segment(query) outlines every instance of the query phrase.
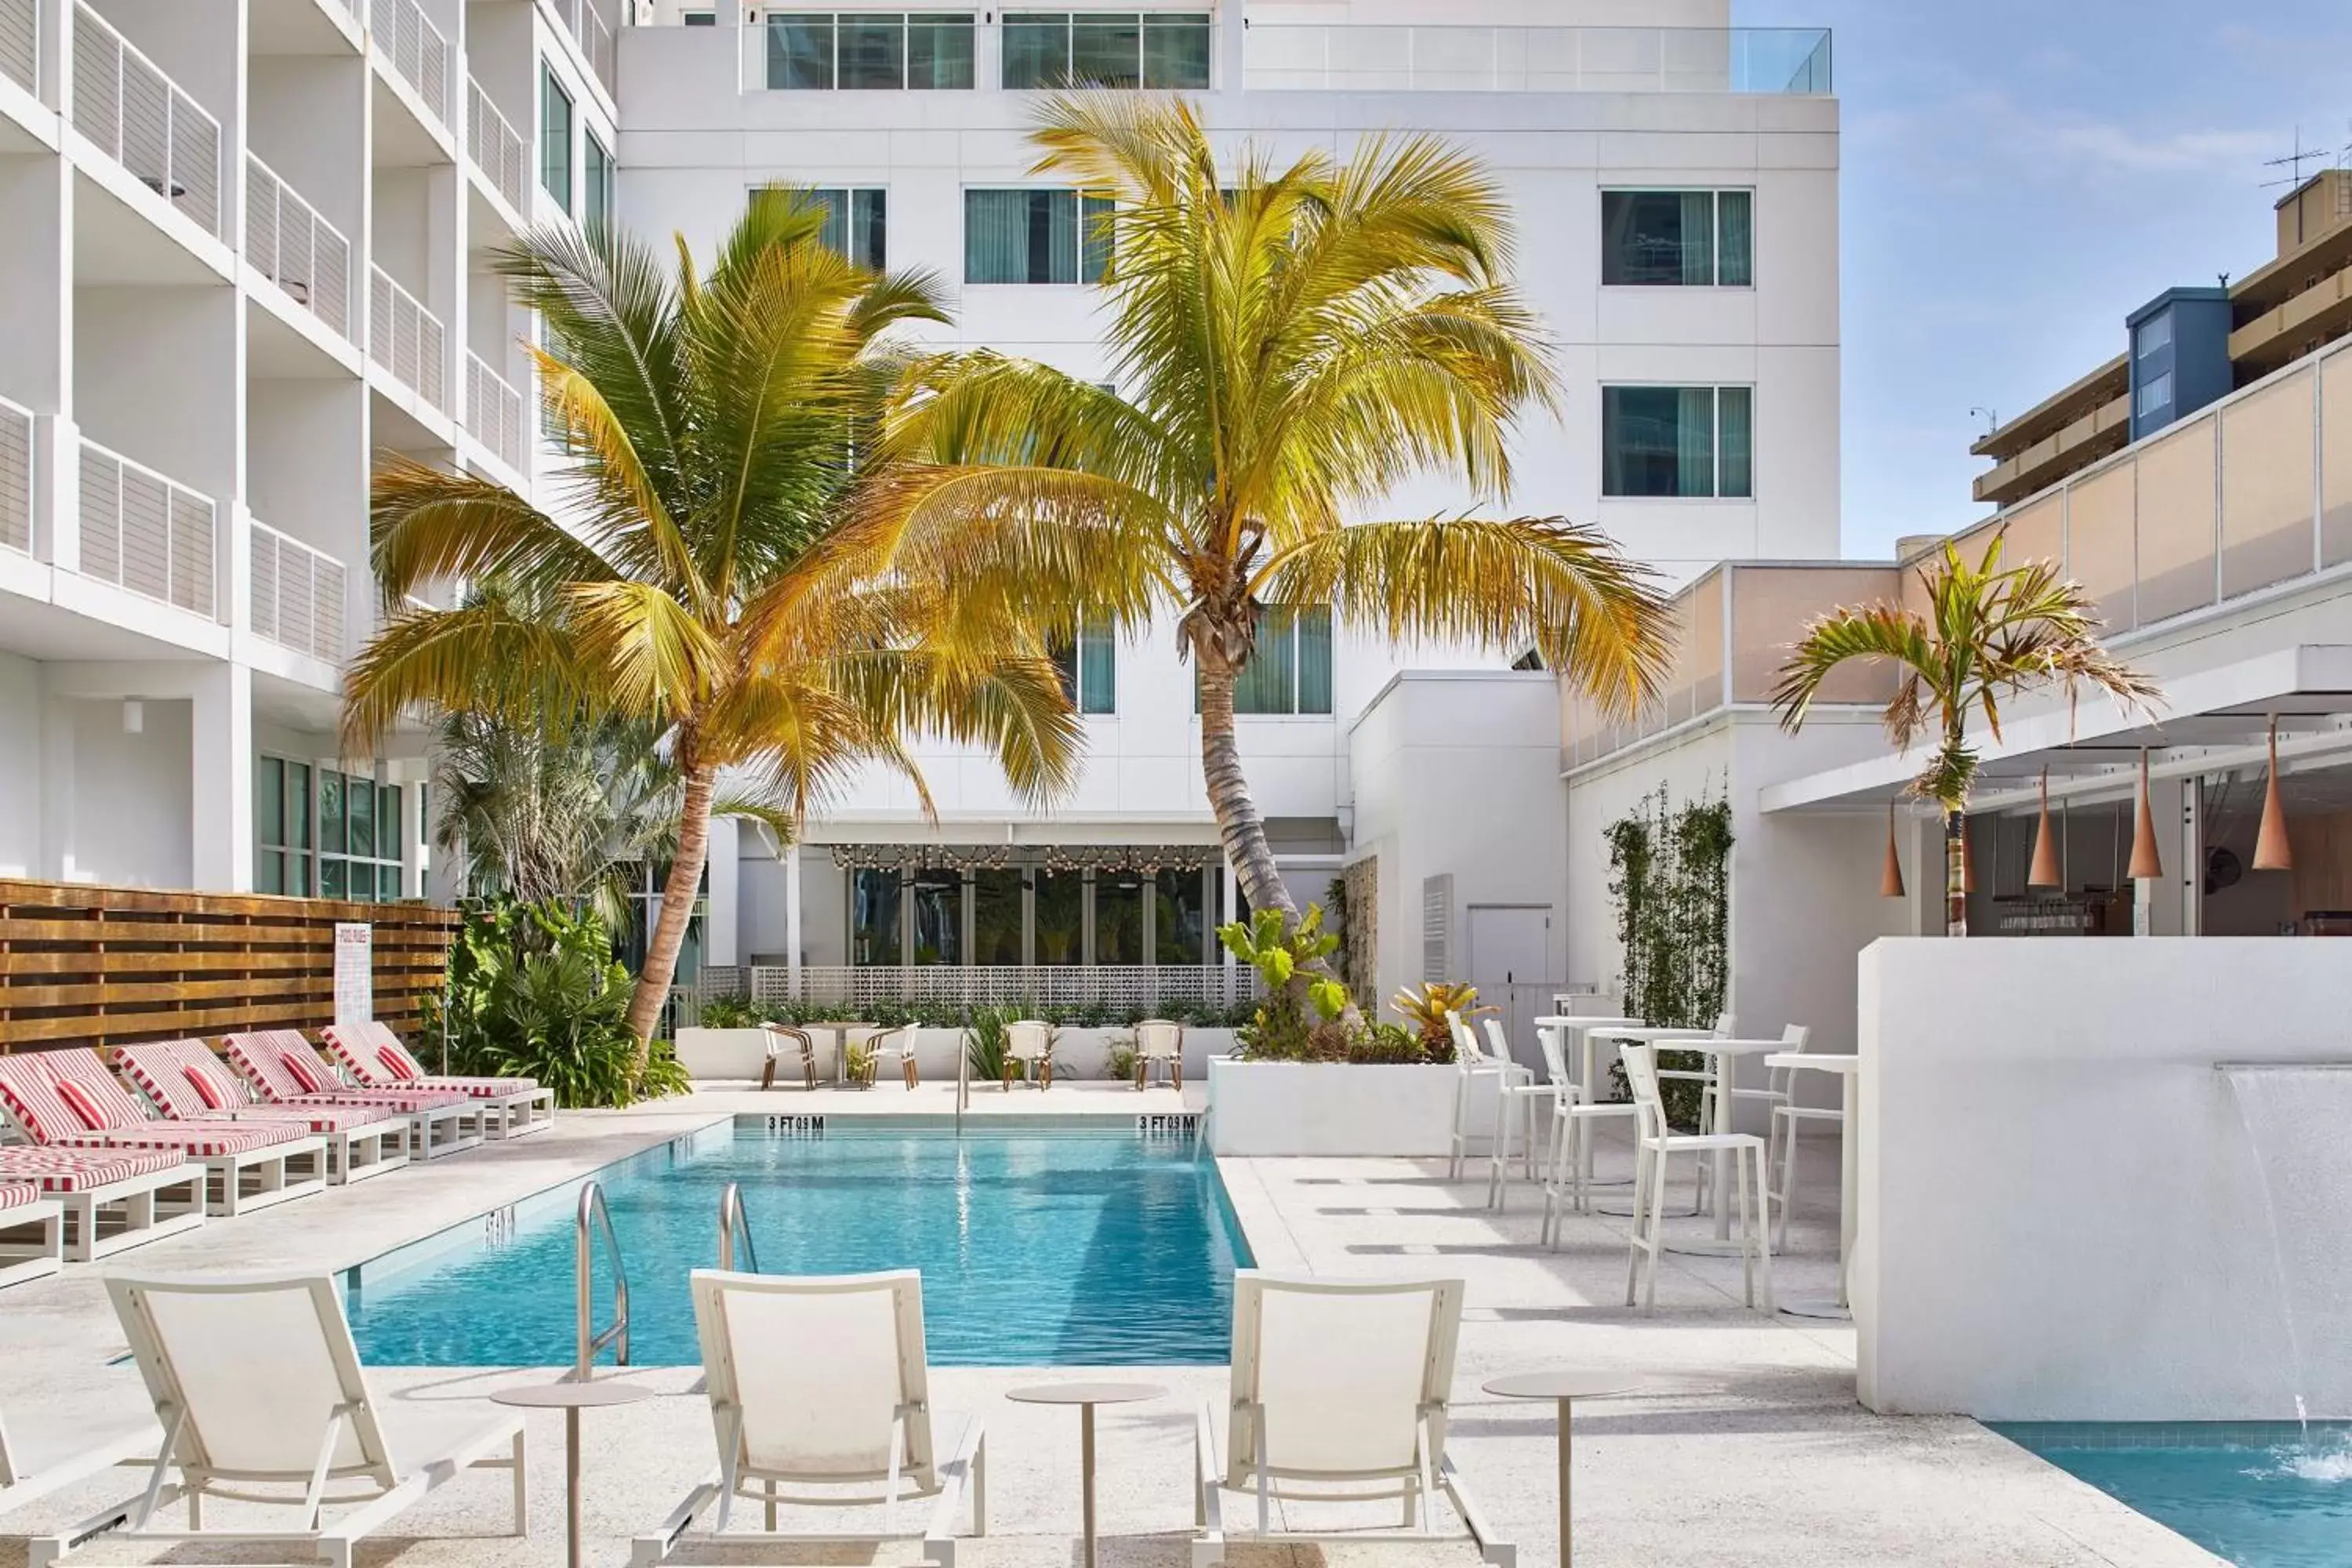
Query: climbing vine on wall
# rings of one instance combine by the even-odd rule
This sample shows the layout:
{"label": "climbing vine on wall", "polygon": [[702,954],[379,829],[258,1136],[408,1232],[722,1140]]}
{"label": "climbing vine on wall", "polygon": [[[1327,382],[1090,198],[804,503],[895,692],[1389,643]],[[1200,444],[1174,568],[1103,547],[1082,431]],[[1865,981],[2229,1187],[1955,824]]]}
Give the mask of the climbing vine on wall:
{"label": "climbing vine on wall", "polygon": [[1626,1009],[1657,1026],[1708,1026],[1723,1009],[1727,990],[1728,866],[1734,840],[1727,798],[1674,805],[1664,786],[1605,829],[1612,874],[1610,890],[1616,913]]}

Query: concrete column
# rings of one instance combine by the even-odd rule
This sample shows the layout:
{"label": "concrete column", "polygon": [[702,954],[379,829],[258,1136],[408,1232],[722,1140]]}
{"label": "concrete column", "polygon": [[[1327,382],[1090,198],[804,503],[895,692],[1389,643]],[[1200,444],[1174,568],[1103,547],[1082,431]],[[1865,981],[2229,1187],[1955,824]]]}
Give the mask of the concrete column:
{"label": "concrete column", "polygon": [[785,935],[788,977],[788,994],[796,1000],[803,992],[803,961],[801,846],[796,842],[785,846],[782,858],[785,880]]}
{"label": "concrete column", "polygon": [[705,964],[730,967],[738,963],[739,929],[740,848],[740,824],[730,818],[716,818],[710,823],[707,860],[709,887],[705,939]]}
{"label": "concrete column", "polygon": [[2185,903],[2200,890],[2200,866],[2195,849],[2184,842],[2184,781],[2176,779],[2152,779],[2150,785],[2151,810],[2166,875],[2135,882],[2134,931],[2137,936],[2176,936],[2184,934]]}
{"label": "concrete column", "polygon": [[63,416],[37,416],[34,424],[34,467],[37,479],[35,487],[33,528],[36,556],[68,573],[79,571],[79,433],[73,420]]}
{"label": "concrete column", "polygon": [[250,668],[229,661],[203,669],[195,679],[192,694],[192,884],[203,891],[244,892],[252,890],[254,867],[252,777],[254,758]]}

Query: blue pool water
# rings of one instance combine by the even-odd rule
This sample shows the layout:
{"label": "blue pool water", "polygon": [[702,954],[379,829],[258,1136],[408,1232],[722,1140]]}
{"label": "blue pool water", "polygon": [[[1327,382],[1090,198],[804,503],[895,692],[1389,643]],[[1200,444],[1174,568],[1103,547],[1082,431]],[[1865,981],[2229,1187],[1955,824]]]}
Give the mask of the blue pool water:
{"label": "blue pool water", "polygon": [[2195,1424],[2008,1424],[1993,1429],[2241,1568],[2352,1568],[2352,1423],[2314,1423],[2306,1433],[2293,1423],[2202,1423]]}
{"label": "blue pool water", "polygon": [[[943,1365],[1216,1364],[1227,1360],[1234,1269],[1250,1261],[1211,1161],[1195,1161],[1191,1141],[1144,1140],[1130,1129],[964,1137],[904,1126],[783,1137],[750,1122],[710,1130],[599,1171],[631,1289],[633,1364],[683,1365],[699,1362],[687,1276],[715,1265],[718,1203],[727,1183],[740,1183],[762,1271],[825,1275],[914,1267],[922,1271],[929,1359]],[[346,1301],[363,1361],[388,1365],[564,1365],[574,1356],[575,1182],[376,1259],[344,1276]],[[601,1327],[612,1310],[600,1246],[595,1314]]]}

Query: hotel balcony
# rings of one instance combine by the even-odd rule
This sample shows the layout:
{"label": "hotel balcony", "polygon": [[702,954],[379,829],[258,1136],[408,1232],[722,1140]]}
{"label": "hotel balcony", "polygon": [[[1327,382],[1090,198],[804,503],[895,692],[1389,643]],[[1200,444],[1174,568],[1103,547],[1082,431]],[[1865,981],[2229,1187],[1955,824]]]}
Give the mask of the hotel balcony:
{"label": "hotel balcony", "polygon": [[81,441],[79,507],[79,563],[82,574],[209,619],[218,618],[215,578],[217,507],[212,499],[94,442]]}
{"label": "hotel balcony", "polygon": [[346,653],[344,616],[346,570],[341,561],[256,521],[250,524],[249,606],[251,629],[258,637],[339,668]]}
{"label": "hotel balcony", "polygon": [[449,413],[446,365],[446,333],[443,322],[381,267],[371,264],[369,356],[439,411]]}
{"label": "hotel balcony", "polygon": [[498,374],[478,354],[467,352],[466,419],[467,429],[499,459],[520,473],[523,470],[526,447],[523,400],[519,391]]}
{"label": "hotel balcony", "polygon": [[221,235],[223,176],[222,133],[219,122],[147,57],[81,0],[73,8],[73,128],[212,237]]}
{"label": "hotel balcony", "polygon": [[446,38],[414,0],[372,0],[369,22],[380,50],[399,77],[415,91],[425,108],[445,126],[450,124],[452,49]]}
{"label": "hotel balcony", "polygon": [[478,83],[469,77],[467,83],[467,147],[474,164],[512,211],[527,221],[530,210],[528,144]]}
{"label": "hotel balcony", "polygon": [[256,156],[247,154],[245,245],[247,259],[293,300],[347,339],[351,334],[351,246],[348,239]]}

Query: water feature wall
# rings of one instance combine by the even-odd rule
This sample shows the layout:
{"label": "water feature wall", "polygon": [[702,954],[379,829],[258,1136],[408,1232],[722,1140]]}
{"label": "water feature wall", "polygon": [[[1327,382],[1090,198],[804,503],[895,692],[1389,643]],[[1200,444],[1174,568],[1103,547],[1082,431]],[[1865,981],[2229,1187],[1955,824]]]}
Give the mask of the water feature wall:
{"label": "water feature wall", "polygon": [[2003,1420],[2263,1420],[2352,1416],[2352,1071],[2305,1069],[2352,1059],[2352,949],[2324,939],[1882,940],[1859,958],[1861,1189],[1853,1279],[1861,1400],[1880,1412],[1955,1412]]}

